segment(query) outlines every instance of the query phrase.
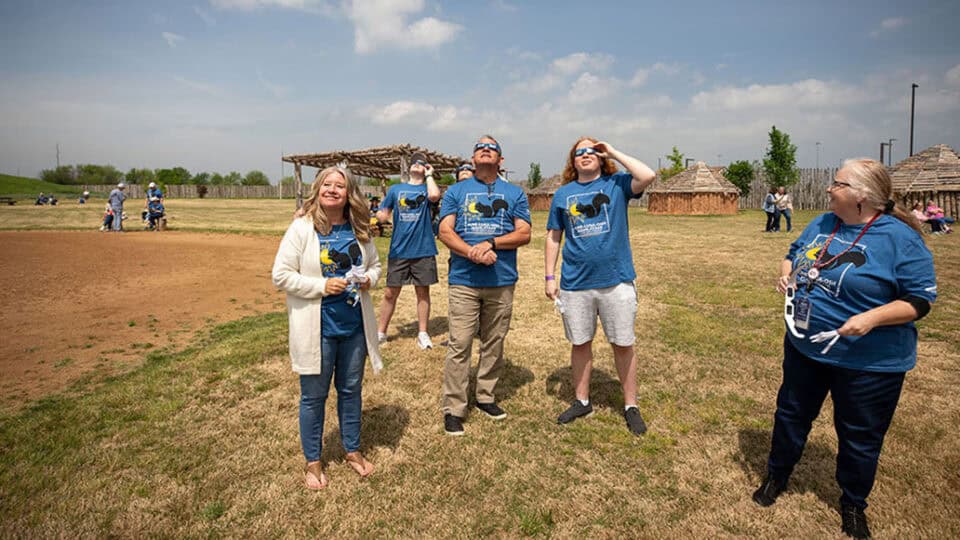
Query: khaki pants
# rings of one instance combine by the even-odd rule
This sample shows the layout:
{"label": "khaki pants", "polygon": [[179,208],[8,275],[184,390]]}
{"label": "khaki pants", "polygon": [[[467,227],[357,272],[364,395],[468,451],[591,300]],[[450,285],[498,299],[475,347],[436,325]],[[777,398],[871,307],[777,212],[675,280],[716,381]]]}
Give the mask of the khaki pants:
{"label": "khaki pants", "polygon": [[451,414],[462,418],[466,416],[468,398],[467,394],[471,352],[473,339],[479,329],[480,341],[476,391],[477,403],[491,403],[495,401],[494,392],[503,364],[503,345],[511,321],[514,286],[476,288],[464,286],[453,285],[449,287],[448,306],[449,342],[444,370],[442,407],[444,414]]}

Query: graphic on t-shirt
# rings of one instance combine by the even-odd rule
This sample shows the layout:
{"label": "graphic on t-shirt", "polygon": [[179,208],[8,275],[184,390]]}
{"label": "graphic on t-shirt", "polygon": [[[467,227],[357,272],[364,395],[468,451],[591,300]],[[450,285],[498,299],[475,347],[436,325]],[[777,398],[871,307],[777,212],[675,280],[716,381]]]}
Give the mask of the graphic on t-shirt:
{"label": "graphic on t-shirt", "polygon": [[570,219],[573,237],[586,237],[609,233],[610,227],[608,208],[611,199],[601,191],[584,193],[568,196],[566,202],[566,209]]}
{"label": "graphic on t-shirt", "polygon": [[411,191],[401,191],[398,195],[398,215],[399,221],[408,222],[413,222],[418,220],[422,211],[422,206],[427,199],[425,194],[421,192]]}
{"label": "graphic on t-shirt", "polygon": [[470,193],[465,195],[464,206],[464,227],[465,233],[484,235],[500,235],[504,233],[503,221],[510,207],[502,194]]}
{"label": "graphic on t-shirt", "polygon": [[[808,272],[819,258],[822,263],[828,263],[820,268],[820,274],[816,280],[816,285],[834,296],[838,296],[845,274],[852,268],[863,266],[867,261],[867,248],[859,243],[847,250],[851,243],[835,238],[831,242],[827,252],[820,256],[821,251],[829,236],[824,234],[818,234],[811,243],[807,244],[795,257],[795,269],[799,269],[796,280],[798,286],[809,284]],[[840,270],[838,274],[833,270]]]}
{"label": "graphic on t-shirt", "polygon": [[358,243],[355,241],[350,243],[346,252],[340,252],[333,248],[328,244],[322,247],[320,253],[320,260],[324,277],[333,277],[342,276],[354,266],[362,264],[362,252]]}

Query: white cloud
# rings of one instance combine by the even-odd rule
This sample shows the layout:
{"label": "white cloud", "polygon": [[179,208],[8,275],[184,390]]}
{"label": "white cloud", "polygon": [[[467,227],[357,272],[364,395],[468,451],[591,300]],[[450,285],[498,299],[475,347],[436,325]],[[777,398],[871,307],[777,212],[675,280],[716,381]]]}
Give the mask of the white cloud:
{"label": "white cloud", "polygon": [[434,131],[443,131],[466,130],[472,129],[477,120],[472,110],[468,107],[459,108],[452,105],[434,105],[422,102],[404,101],[397,101],[382,107],[370,107],[364,110],[362,115],[377,125],[396,125],[415,126]]}
{"label": "white cloud", "polygon": [[907,19],[900,17],[893,17],[891,18],[887,18],[882,20],[879,27],[870,33],[871,37],[876,37],[884,33],[895,31],[903,26],[908,22]]}
{"label": "white cloud", "polygon": [[693,96],[691,102],[694,107],[700,110],[718,109],[737,110],[777,107],[835,107],[856,104],[868,100],[868,96],[862,91],[852,86],[834,82],[827,82],[814,79],[808,79],[789,84],[762,85],[756,84],[745,87],[736,87],[728,86],[700,92]]}
{"label": "white cloud", "polygon": [[592,102],[606,98],[618,91],[621,84],[617,79],[605,79],[595,76],[589,72],[585,72],[572,84],[568,96],[570,103],[580,104]]}
{"label": "white cloud", "polygon": [[355,35],[354,50],[359,54],[369,54],[384,46],[391,46],[405,49],[432,48],[452,40],[463,29],[461,25],[428,17],[408,23],[408,18],[424,9],[424,0],[354,0],[345,5],[347,16],[354,23]]}
{"label": "white cloud", "polygon": [[324,0],[210,0],[210,4],[217,9],[226,10],[231,10],[252,11],[257,9],[274,7],[279,8],[296,10],[314,13],[331,14],[335,11],[335,7],[329,2]]}
{"label": "white cloud", "polygon": [[224,92],[220,88],[215,85],[188,79],[178,76],[174,76],[172,79],[187,88],[213,96],[219,97],[223,96]]}
{"label": "white cloud", "polygon": [[216,26],[216,20],[207,12],[198,6],[194,6],[193,9],[197,16],[209,27]]}
{"label": "white cloud", "polygon": [[598,54],[582,52],[578,52],[554,60],[551,65],[551,69],[562,75],[572,75],[582,71],[591,70],[598,72],[606,71],[615,60],[612,56],[605,54]]}
{"label": "white cloud", "polygon": [[947,85],[960,88],[960,63],[946,72],[945,79]]}
{"label": "white cloud", "polygon": [[174,33],[165,31],[161,33],[163,38],[167,43],[170,48],[175,48],[179,42],[183,41],[185,38],[181,35]]}

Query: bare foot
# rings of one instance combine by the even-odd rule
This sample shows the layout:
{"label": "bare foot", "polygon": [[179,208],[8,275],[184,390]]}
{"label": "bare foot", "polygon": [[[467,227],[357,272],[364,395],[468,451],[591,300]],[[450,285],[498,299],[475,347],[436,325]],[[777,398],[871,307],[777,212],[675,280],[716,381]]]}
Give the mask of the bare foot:
{"label": "bare foot", "polygon": [[308,462],[305,466],[305,486],[311,490],[317,490],[325,488],[328,482],[327,478],[323,472],[319,461],[317,462]]}
{"label": "bare foot", "polygon": [[373,472],[374,466],[358,451],[356,452],[351,452],[346,454],[346,461],[360,476],[365,478]]}

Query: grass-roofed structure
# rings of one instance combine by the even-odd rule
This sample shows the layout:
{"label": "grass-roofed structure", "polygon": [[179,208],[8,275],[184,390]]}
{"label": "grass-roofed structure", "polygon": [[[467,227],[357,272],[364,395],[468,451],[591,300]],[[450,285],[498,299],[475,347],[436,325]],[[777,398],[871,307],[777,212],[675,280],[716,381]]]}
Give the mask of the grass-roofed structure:
{"label": "grass-roofed structure", "polygon": [[725,167],[709,167],[703,162],[697,162],[695,165],[662,182],[658,181],[647,191],[649,197],[648,212],[652,214],[700,215],[736,214],[738,209],[739,189],[724,177]]}
{"label": "grass-roofed structure", "polygon": [[302,167],[307,166],[321,169],[336,165],[345,165],[356,175],[381,180],[381,192],[391,176],[400,175],[403,180],[407,179],[411,155],[416,152],[422,152],[437,173],[450,173],[466,160],[462,158],[407,144],[401,145],[374,147],[360,150],[346,151],[341,150],[308,154],[294,154],[283,156],[282,160],[293,164],[298,208],[302,205]]}
{"label": "grass-roofed structure", "polygon": [[951,216],[957,216],[960,211],[960,158],[955,150],[945,144],[939,144],[930,147],[897,163],[889,170],[896,198],[908,209],[917,201],[924,203],[931,198]]}

